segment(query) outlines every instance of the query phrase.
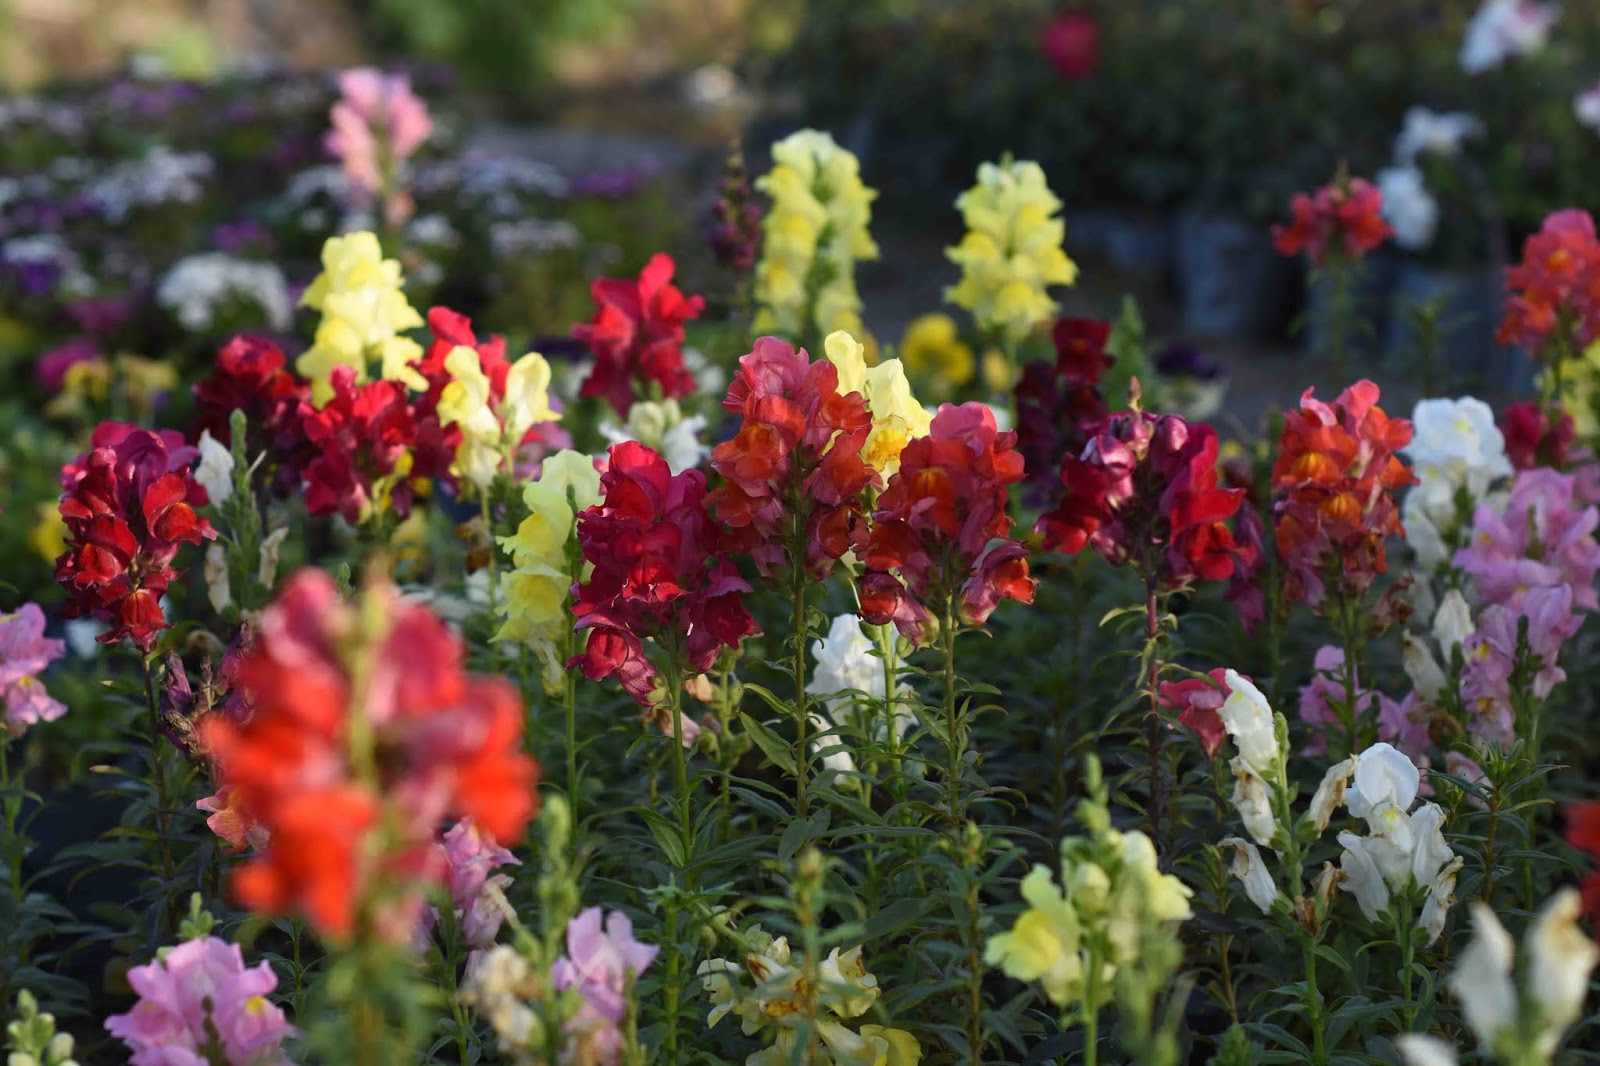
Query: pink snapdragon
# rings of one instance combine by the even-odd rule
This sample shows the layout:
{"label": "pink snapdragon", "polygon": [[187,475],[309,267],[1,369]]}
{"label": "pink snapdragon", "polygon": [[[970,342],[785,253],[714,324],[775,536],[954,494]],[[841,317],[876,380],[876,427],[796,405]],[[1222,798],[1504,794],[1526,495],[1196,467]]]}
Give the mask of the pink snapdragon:
{"label": "pink snapdragon", "polygon": [[584,1004],[567,1026],[569,1039],[575,1044],[575,1061],[613,1063],[619,1058],[623,1039],[620,1027],[626,1016],[628,984],[645,971],[659,952],[659,948],[635,941],[629,916],[617,910],[603,916],[599,906],[584,910],[570,921],[567,931],[568,954],[557,960],[552,970],[552,980],[558,992],[576,987]]}
{"label": "pink snapdragon", "polygon": [[505,914],[490,893],[491,887],[502,891],[513,882],[509,875],[492,871],[504,866],[521,864],[511,852],[478,829],[472,819],[466,818],[457,822],[441,839],[448,866],[447,882],[467,946],[474,951],[493,945]]}
{"label": "pink snapdragon", "polygon": [[1212,669],[1205,677],[1191,677],[1161,683],[1158,692],[1160,702],[1166,710],[1178,712],[1177,721],[1195,733],[1209,758],[1214,758],[1226,738],[1226,731],[1219,710],[1232,691],[1226,681],[1227,670],[1223,668]]}
{"label": "pink snapdragon", "polygon": [[277,978],[267,961],[247,969],[238,946],[210,936],[181,943],[150,963],[128,971],[128,981],[140,999],[129,1012],[107,1018],[105,1028],[130,1048],[132,1066],[194,1066],[198,1063],[231,1066],[288,1066],[290,1061],[281,1050],[281,1042],[294,1033],[282,1010],[265,998],[277,987]]}
{"label": "pink snapdragon", "polygon": [[374,68],[366,67],[343,71],[338,78],[341,96],[329,112],[332,126],[324,141],[327,151],[338,158],[351,185],[368,197],[383,197],[386,216],[392,225],[403,221],[411,212],[410,198],[396,188],[396,170],[425,143],[434,125],[424,102],[412,93],[408,77],[402,74],[388,75]]}
{"label": "pink snapdragon", "polygon": [[1569,586],[1530,588],[1520,599],[1518,607],[1495,603],[1483,610],[1474,633],[1463,643],[1464,665],[1461,680],[1462,703],[1468,718],[1468,729],[1475,739],[1510,746],[1517,734],[1516,710],[1513,700],[1513,678],[1521,618],[1526,617],[1529,652],[1538,659],[1529,685],[1532,696],[1543,701],[1566,676],[1559,662],[1561,648],[1578,632],[1583,619],[1573,611],[1575,595]]}
{"label": "pink snapdragon", "polygon": [[16,612],[0,616],[0,699],[3,699],[5,728],[12,735],[19,735],[30,725],[60,718],[67,710],[66,706],[51,696],[37,676],[64,653],[64,642],[44,637],[45,615],[36,604],[26,603]]}
{"label": "pink snapdragon", "polygon": [[1474,580],[1481,602],[1519,608],[1531,589],[1569,587],[1574,608],[1600,609],[1593,582],[1600,567],[1600,546],[1593,534],[1600,521],[1600,509],[1577,505],[1575,478],[1544,467],[1519,472],[1502,508],[1483,503],[1476,510],[1469,545],[1456,553],[1453,561]]}
{"label": "pink snapdragon", "polygon": [[[1334,645],[1324,645],[1315,653],[1312,680],[1301,688],[1299,696],[1299,718],[1308,728],[1308,739],[1303,752],[1310,757],[1328,753],[1330,733],[1344,728],[1338,709],[1347,699],[1344,650]],[[1357,725],[1370,716],[1375,720],[1378,740],[1392,744],[1422,766],[1427,762],[1424,756],[1429,739],[1427,722],[1413,715],[1420,705],[1413,695],[1399,702],[1380,692],[1361,687],[1359,675],[1354,681],[1354,707],[1350,709]]]}

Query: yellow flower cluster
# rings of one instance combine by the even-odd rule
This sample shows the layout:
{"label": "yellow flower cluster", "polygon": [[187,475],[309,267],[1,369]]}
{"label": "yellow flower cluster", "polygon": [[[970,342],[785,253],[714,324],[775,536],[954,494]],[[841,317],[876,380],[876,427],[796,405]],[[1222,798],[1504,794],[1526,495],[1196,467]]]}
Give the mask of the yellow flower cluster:
{"label": "yellow flower cluster", "polygon": [[574,573],[579,557],[569,549],[574,537],[576,513],[600,502],[600,479],[592,459],[576,451],[564,450],[545,458],[539,479],[524,486],[523,499],[529,513],[512,536],[499,538],[502,548],[510,555],[513,568],[502,577],[499,609],[505,618],[494,639],[525,644],[539,654],[544,670],[543,679],[548,690],[556,690],[562,683],[563,665],[556,641],[572,628],[566,605],[571,585],[582,574]]}
{"label": "yellow flower cluster", "polygon": [[839,392],[844,393],[857,392],[863,396],[872,415],[873,425],[862,451],[863,459],[886,480],[899,470],[901,452],[910,440],[928,434],[933,416],[915,399],[900,360],[893,359],[868,367],[864,346],[846,331],[829,333],[825,341],[826,357],[838,368]]}
{"label": "yellow flower cluster", "polygon": [[1062,205],[1049,188],[1043,171],[1035,162],[1007,160],[999,164],[983,163],[978,170],[977,183],[955,200],[968,230],[960,244],[946,251],[948,258],[962,268],[961,282],[946,290],[946,299],[971,312],[982,330],[993,333],[1006,345],[1017,343],[1056,312],[1057,305],[1047,292],[1048,286],[1073,284],[1078,270],[1063,250],[1064,226],[1057,214]]}
{"label": "yellow flower cluster", "polygon": [[369,360],[379,359],[383,379],[401,381],[413,390],[424,391],[428,385],[414,367],[424,356],[420,345],[400,333],[423,324],[422,316],[409,304],[402,289],[404,281],[398,260],[384,258],[376,234],[364,231],[327,239],[321,254],[322,270],[302,297],[301,304],[323,314],[311,347],[295,363],[300,374],[311,381],[313,402],[320,406],[332,396],[330,377],[335,366],[355,368],[358,380],[366,380]]}
{"label": "yellow flower cluster", "polygon": [[437,408],[442,426],[458,425],[463,435],[450,471],[487,493],[499,471],[509,468],[513,452],[529,429],[536,423],[559,420],[559,415],[550,408],[548,392],[552,370],[541,354],[528,353],[515,362],[508,371],[503,398],[491,408],[491,383],[482,368],[480,354],[472,347],[456,346],[446,357],[444,366],[452,379],[442,390]]}
{"label": "yellow flower cluster", "polygon": [[816,996],[816,1032],[825,1054],[805,1061],[850,1066],[916,1066],[922,1053],[917,1039],[908,1032],[878,1025],[863,1025],[853,1031],[843,1023],[869,1012],[881,992],[876,977],[865,969],[860,946],[842,953],[837,947],[817,965],[817,988],[808,990],[804,961],[794,957],[786,937],[772,938],[756,926],[746,938],[755,949],[746,954],[741,963],[719,958],[700,963],[697,973],[712,1005],[707,1021],[711,1027],[730,1014],[739,1017],[745,1035],[763,1034],[773,1043],[747,1057],[745,1066],[784,1066],[803,1057],[804,1049],[797,1045],[799,1023],[809,997]]}
{"label": "yellow flower cluster", "polygon": [[1600,341],[1596,341],[1579,355],[1562,361],[1557,369],[1548,367],[1540,372],[1539,383],[1541,394],[1549,394],[1559,381],[1561,402],[1572,418],[1576,436],[1581,443],[1592,444],[1600,430]]}
{"label": "yellow flower cluster", "polygon": [[985,962],[1022,981],[1039,981],[1049,1001],[1063,1008],[1081,1003],[1092,1011],[1110,1000],[1118,969],[1137,965],[1151,932],[1171,934],[1170,924],[1192,918],[1189,900],[1192,891],[1175,877],[1160,873],[1153,844],[1143,833],[1105,830],[1092,841],[1071,839],[1063,844],[1063,885],[1058,886],[1049,868],[1036,865],[1021,883],[1021,894],[1029,906],[1010,931],[992,937],[986,946]]}
{"label": "yellow flower cluster", "polygon": [[828,133],[807,129],[794,133],[772,147],[774,166],[756,185],[771,197],[772,205],[764,221],[763,255],[756,272],[757,330],[798,338],[844,328],[858,335],[864,334],[854,273],[857,261],[875,259],[879,252],[869,233],[871,204],[878,193],[862,184],[856,157],[836,144]]}

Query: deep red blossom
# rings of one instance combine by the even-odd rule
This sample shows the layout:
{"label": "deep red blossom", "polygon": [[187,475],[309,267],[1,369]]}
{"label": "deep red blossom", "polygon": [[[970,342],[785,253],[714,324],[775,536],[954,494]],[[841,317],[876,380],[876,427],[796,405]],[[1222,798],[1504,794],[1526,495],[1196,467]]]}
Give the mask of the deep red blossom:
{"label": "deep red blossom", "polygon": [[1310,194],[1296,194],[1291,201],[1292,219],[1288,226],[1273,226],[1274,243],[1279,253],[1291,257],[1305,253],[1313,266],[1321,266],[1334,258],[1354,263],[1380,246],[1393,232],[1382,217],[1382,195],[1374,185],[1362,178],[1343,178]]}
{"label": "deep red blossom", "polygon": [[[1565,810],[1566,820],[1566,840],[1574,846],[1600,863],[1600,799],[1568,805]],[[1593,917],[1600,918],[1600,869],[1590,871],[1582,883],[1583,906],[1586,913]]]}
{"label": "deep red blossom", "polygon": [[1359,597],[1387,567],[1385,539],[1404,532],[1393,493],[1416,479],[1395,454],[1413,438],[1410,421],[1389,418],[1378,404],[1379,388],[1365,379],[1346,389],[1332,405],[1314,399],[1310,388],[1303,395],[1299,409],[1287,415],[1272,476],[1276,546],[1284,567],[1285,602],[1304,602],[1314,610],[1321,608],[1330,578],[1336,581],[1341,595]]}
{"label": "deep red blossom", "polygon": [[1052,333],[1058,357],[1054,363],[1033,362],[1025,365],[1015,390],[1018,449],[1025,459],[1029,482],[1037,488],[1052,487],[1062,455],[1079,453],[1090,437],[1089,430],[1108,414],[1099,383],[1112,361],[1106,350],[1110,329],[1109,323],[1095,319],[1064,317],[1055,322]]}
{"label": "deep red blossom", "polygon": [[423,886],[442,883],[446,872],[433,843],[447,821],[467,817],[502,844],[516,841],[537,808],[536,765],[521,749],[523,710],[515,687],[503,679],[466,674],[462,640],[426,608],[400,599],[392,587],[377,584],[358,605],[341,602],[331,576],[309,569],[293,576],[261,618],[256,638],[239,666],[238,680],[254,710],[243,722],[217,712],[203,719],[199,728],[230,810],[246,811],[266,840],[255,860],[234,874],[233,891],[248,908],[267,913],[300,912],[325,936],[341,940],[363,927],[389,940],[403,940],[415,927]]}
{"label": "deep red blossom", "polygon": [[1161,705],[1170,712],[1177,712],[1177,721],[1194,732],[1199,739],[1208,757],[1215,757],[1226,737],[1226,731],[1218,710],[1231,693],[1226,681],[1226,669],[1218,668],[1209,672],[1204,678],[1192,677],[1160,683],[1158,692]]}
{"label": "deep red blossom", "polygon": [[594,566],[588,579],[574,588],[576,628],[589,634],[584,650],[567,664],[580,667],[591,681],[616,675],[625,689],[647,710],[662,702],[658,671],[644,651],[644,641],[653,640],[694,674],[709,669],[722,647],[733,647],[757,629],[741,598],[751,590],[722,549],[723,532],[708,512],[704,473],[693,469],[674,476],[660,454],[636,441],[611,447],[607,469],[601,479],[602,501],[578,515],[576,532],[586,560]]}
{"label": "deep red blossom", "polygon": [[837,367],[829,360],[811,361],[806,352],[774,337],[762,337],[742,360],[722,406],[743,418],[736,436],[713,449],[712,464],[725,481],[709,498],[716,515],[729,529],[729,547],[750,554],[765,577],[799,564],[816,580],[826,577],[839,557],[865,543],[862,492],[875,476],[861,455],[873,422],[860,393],[839,393]]}
{"label": "deep red blossom", "polygon": [[1504,412],[1501,426],[1508,458],[1515,470],[1523,470],[1544,466],[1566,471],[1575,459],[1576,431],[1571,415],[1563,409],[1558,409],[1558,416],[1554,419],[1545,407],[1533,400],[1510,404]]}
{"label": "deep red blossom", "polygon": [[894,623],[901,633],[919,644],[927,640],[937,613],[949,606],[963,624],[983,625],[1002,598],[1032,603],[1035,583],[1029,574],[1025,548],[1008,537],[1012,523],[1007,511],[1008,487],[1024,477],[1023,457],[1015,450],[1016,433],[998,431],[992,410],[983,403],[941,406],[927,436],[911,440],[902,452],[900,468],[879,496],[869,541],[860,554],[866,570],[859,583],[863,619],[876,624]]}
{"label": "deep red blossom", "polygon": [[1093,17],[1085,12],[1067,11],[1054,16],[1045,26],[1040,37],[1040,49],[1052,68],[1064,79],[1071,81],[1082,81],[1091,76],[1097,68],[1099,59],[1099,29]]}
{"label": "deep red blossom", "polygon": [[280,489],[291,490],[297,487],[301,468],[314,457],[303,435],[299,409],[309,396],[308,384],[286,369],[287,359],[277,345],[265,338],[238,334],[220,349],[213,372],[194,386],[196,406],[191,432],[195,440],[205,431],[223,444],[231,444],[231,415],[234,410],[244,411],[248,431],[247,454],[253,457],[264,453]]}
{"label": "deep red blossom", "polygon": [[705,301],[700,295],[686,297],[671,281],[676,265],[671,256],[657,252],[635,279],[596,279],[590,289],[597,309],[592,321],[575,327],[572,336],[588,345],[597,363],[581,387],[580,396],[605,396],[623,419],[635,401],[657,391],[662,399],[686,396],[695,390],[695,380],[684,364],[682,350],[685,336],[684,323],[699,316]]}
{"label": "deep red blossom", "polygon": [[354,369],[336,366],[329,380],[334,394],[321,409],[306,401],[300,407],[301,432],[317,454],[304,468],[306,506],[313,516],[338,514],[353,525],[391,506],[399,517],[407,516],[414,498],[413,478],[417,476],[414,449],[418,443],[416,420],[405,386],[398,381],[378,380],[357,384]]}
{"label": "deep red blossom", "polygon": [[[1600,335],[1600,244],[1592,217],[1584,210],[1568,209],[1549,214],[1539,231],[1525,241],[1522,262],[1507,269],[1505,285],[1509,294],[1504,317],[1497,334],[1500,344],[1521,344],[1535,357],[1575,357]],[[1547,351],[1553,341],[1559,341],[1565,351],[1553,353]]]}
{"label": "deep red blossom", "polygon": [[193,449],[175,448],[162,435],[110,423],[95,431],[95,448],[63,477],[67,490],[61,498],[60,513],[67,527],[67,549],[56,562],[56,577],[70,597],[62,613],[67,617],[93,617],[111,627],[97,639],[110,644],[128,636],[146,654],[153,648],[156,634],[168,625],[158,602],[179,571],[172,567],[181,546],[216,537],[211,525],[194,510],[209,501],[189,470]]}
{"label": "deep red blossom", "polygon": [[1138,409],[1136,400],[1134,409],[1103,419],[1080,454],[1065,456],[1060,471],[1065,492],[1058,506],[1040,518],[1038,525],[1047,548],[1074,554],[1089,545],[1114,565],[1132,565],[1159,589],[1179,590],[1197,580],[1227,580],[1239,564],[1253,562],[1254,552],[1236,541],[1227,523],[1239,509],[1244,491],[1219,487],[1217,433],[1210,427],[1172,415],[1156,416]]}

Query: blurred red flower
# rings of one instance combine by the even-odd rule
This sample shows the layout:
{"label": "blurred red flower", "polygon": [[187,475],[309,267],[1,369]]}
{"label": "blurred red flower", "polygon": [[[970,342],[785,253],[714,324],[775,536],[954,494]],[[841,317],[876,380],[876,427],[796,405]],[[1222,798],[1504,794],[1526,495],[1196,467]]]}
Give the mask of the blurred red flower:
{"label": "blurred red flower", "polygon": [[1091,76],[1097,68],[1099,57],[1099,29],[1093,18],[1088,13],[1070,11],[1057,14],[1045,26],[1040,37],[1040,48],[1047,61],[1062,78],[1071,81],[1081,81]]}
{"label": "blurred red flower", "polygon": [[698,317],[705,304],[700,295],[686,296],[670,282],[676,268],[672,256],[657,252],[635,279],[596,279],[590,287],[597,310],[591,322],[574,327],[573,337],[588,345],[597,363],[581,387],[580,396],[605,396],[624,420],[636,398],[648,398],[653,384],[663,399],[690,395],[696,382],[683,363],[684,323]]}
{"label": "blurred red flower", "polygon": [[1342,179],[1319,189],[1311,195],[1297,194],[1291,200],[1292,219],[1288,226],[1273,226],[1274,243],[1279,253],[1286,256],[1305,254],[1314,266],[1321,266],[1336,257],[1353,263],[1382,245],[1392,232],[1382,216],[1382,195],[1374,185],[1362,178]]}

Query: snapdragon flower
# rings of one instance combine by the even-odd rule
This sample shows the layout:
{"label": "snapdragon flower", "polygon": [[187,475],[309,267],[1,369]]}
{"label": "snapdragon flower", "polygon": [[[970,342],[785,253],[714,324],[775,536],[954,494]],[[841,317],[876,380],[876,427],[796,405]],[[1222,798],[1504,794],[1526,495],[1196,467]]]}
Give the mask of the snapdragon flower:
{"label": "snapdragon flower", "polygon": [[452,379],[440,393],[437,410],[442,427],[458,426],[461,436],[450,471],[476,487],[480,493],[487,493],[498,474],[509,471],[515,449],[538,423],[558,421],[561,416],[551,408],[549,394],[551,368],[542,355],[530,352],[511,364],[498,399],[476,348],[463,345],[455,347],[445,359],[445,369]]}
{"label": "snapdragon flower", "polygon": [[646,400],[636,401],[630,406],[624,424],[606,419],[600,423],[599,430],[611,445],[637,441],[658,452],[667,462],[672,473],[677,474],[701,466],[710,453],[710,449],[700,438],[708,422],[704,415],[686,416],[675,398],[658,402]]}
{"label": "snapdragon flower", "polygon": [[67,712],[67,707],[50,695],[38,676],[65,652],[64,641],[44,637],[45,615],[37,604],[25,603],[16,612],[0,615],[0,699],[3,703],[3,723],[5,730],[13,736],[21,734],[29,725],[58,719]]}
{"label": "snapdragon flower", "polygon": [[[808,693],[825,697],[826,718],[820,711],[812,711],[812,726],[821,732],[833,729],[847,719],[854,701],[850,693],[860,693],[869,700],[882,703],[885,699],[886,683],[883,660],[872,655],[875,646],[864,630],[859,615],[843,614],[833,619],[827,636],[811,643],[815,666],[806,687]],[[842,773],[852,773],[856,768],[855,759],[840,736],[813,740],[813,749],[836,748],[823,758],[823,765]],[[903,737],[914,722],[914,715],[902,705],[896,704],[891,724],[897,737]],[[874,739],[883,740],[882,720],[875,716],[870,733]],[[901,685],[899,692],[908,692],[910,687]]]}
{"label": "snapdragon flower", "polygon": [[872,418],[871,428],[861,451],[862,459],[886,482],[899,470],[901,453],[909,441],[929,434],[933,415],[914,396],[900,359],[889,359],[868,367],[864,345],[849,333],[843,330],[829,334],[825,341],[826,358],[838,368],[840,394],[858,393],[865,399]]}
{"label": "snapdragon flower", "polygon": [[338,365],[353,368],[358,382],[367,380],[369,360],[380,359],[383,379],[399,381],[412,390],[425,391],[429,384],[415,368],[424,355],[421,346],[401,333],[423,324],[423,319],[404,296],[400,262],[385,258],[375,233],[362,231],[327,239],[321,253],[322,270],[301,298],[301,304],[323,314],[311,347],[297,359],[296,369],[312,383],[312,401],[320,407],[332,397],[331,374]]}

